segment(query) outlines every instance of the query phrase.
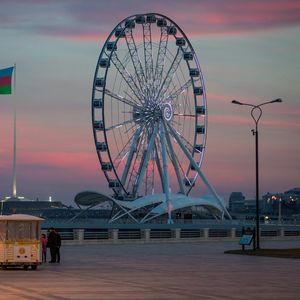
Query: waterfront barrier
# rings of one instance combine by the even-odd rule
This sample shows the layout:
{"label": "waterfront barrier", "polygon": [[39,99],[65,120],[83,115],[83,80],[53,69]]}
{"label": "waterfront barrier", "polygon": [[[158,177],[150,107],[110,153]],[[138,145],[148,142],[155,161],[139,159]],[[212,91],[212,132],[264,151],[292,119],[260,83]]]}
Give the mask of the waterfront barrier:
{"label": "waterfront barrier", "polygon": [[[238,241],[242,234],[242,228],[193,228],[189,229],[185,228],[161,228],[163,229],[155,228],[102,228],[104,229],[91,228],[79,229],[65,228],[59,229],[63,244],[67,245],[104,243],[108,244],[109,243],[115,244],[122,243],[156,243],[167,242],[212,241]],[[260,231],[260,236],[262,240],[300,240],[300,227],[289,228],[285,227],[279,227],[277,228],[262,228]]]}

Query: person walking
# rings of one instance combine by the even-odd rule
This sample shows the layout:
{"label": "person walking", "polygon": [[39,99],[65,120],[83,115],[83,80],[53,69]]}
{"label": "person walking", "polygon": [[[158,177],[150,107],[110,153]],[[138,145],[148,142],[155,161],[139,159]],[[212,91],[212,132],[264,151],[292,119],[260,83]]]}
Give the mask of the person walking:
{"label": "person walking", "polygon": [[47,247],[51,249],[50,250],[51,260],[50,259],[49,263],[54,263],[56,262],[57,244],[57,235],[53,227],[52,227],[47,231],[49,232],[48,237]]}
{"label": "person walking", "polygon": [[45,234],[42,234],[41,237],[42,254],[42,262],[45,263],[47,262],[46,257],[47,259],[47,242],[48,242],[47,238]]}
{"label": "person walking", "polygon": [[59,263],[60,263],[60,253],[61,241],[61,237],[58,231],[55,228],[56,240],[56,246],[57,244],[56,251],[56,262]]}

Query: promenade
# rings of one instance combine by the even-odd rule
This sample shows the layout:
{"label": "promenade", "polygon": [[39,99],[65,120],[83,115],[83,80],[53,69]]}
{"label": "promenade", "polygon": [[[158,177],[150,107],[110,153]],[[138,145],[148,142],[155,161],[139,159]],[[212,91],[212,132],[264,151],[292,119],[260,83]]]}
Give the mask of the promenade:
{"label": "promenade", "polygon": [[[224,254],[225,250],[238,248],[237,242],[196,242],[192,243],[144,244],[92,245],[63,246],[61,250],[62,262],[58,264],[43,264],[36,271],[28,270],[0,270],[0,300],[13,300],[28,299],[32,300],[53,299],[57,300],[74,299],[151,299],[155,300],[166,299],[257,299],[285,299],[298,300],[300,293],[300,260],[280,258],[258,257]],[[262,241],[262,247],[285,248],[300,247],[300,241]]]}

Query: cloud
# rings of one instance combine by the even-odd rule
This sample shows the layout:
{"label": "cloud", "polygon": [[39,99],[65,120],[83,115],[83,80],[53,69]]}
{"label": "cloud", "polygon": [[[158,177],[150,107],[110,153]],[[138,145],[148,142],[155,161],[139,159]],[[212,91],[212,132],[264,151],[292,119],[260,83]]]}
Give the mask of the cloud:
{"label": "cloud", "polygon": [[249,1],[229,0],[225,1],[219,0],[212,1],[208,0],[198,1],[194,0],[182,1],[178,0],[150,1],[131,0],[127,1],[71,0],[46,2],[35,0],[24,1],[20,0],[1,0],[0,23],[7,29],[18,29],[22,26],[23,30],[45,35],[81,40],[95,40],[104,39],[119,22],[128,16],[139,13],[156,12],[167,15],[177,23],[190,36],[213,35],[222,35],[241,34],[290,26],[300,25],[300,2],[296,0],[283,1],[279,0],[260,0]]}
{"label": "cloud", "polygon": [[[210,118],[210,122],[214,124],[225,125],[230,125],[239,126],[252,124],[253,122],[251,118],[250,114],[245,117],[232,115],[233,116],[216,115],[212,115],[208,118]],[[277,128],[295,130],[299,130],[300,128],[300,122],[297,120],[294,121],[285,119],[286,120],[280,119],[270,119],[268,120],[263,120],[264,126],[268,126],[273,128]]]}

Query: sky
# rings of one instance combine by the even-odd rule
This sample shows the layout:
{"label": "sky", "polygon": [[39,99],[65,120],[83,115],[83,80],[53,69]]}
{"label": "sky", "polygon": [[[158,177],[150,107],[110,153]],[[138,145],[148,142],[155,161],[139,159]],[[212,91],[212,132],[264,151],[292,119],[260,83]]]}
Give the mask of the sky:
{"label": "sky", "polygon": [[203,172],[220,196],[227,200],[232,191],[241,191],[249,199],[255,199],[255,140],[250,130],[255,127],[248,108],[231,104],[232,98],[255,104],[282,97],[283,102],[264,106],[259,129],[260,193],[281,192],[300,186],[300,54],[300,2],[296,0],[254,0],[250,1],[226,0],[167,0],[163,1],[113,0],[109,1],[97,0],[0,0],[0,68],[11,66],[16,62],[16,95],[0,95],[0,198],[11,195],[12,184],[13,114],[13,97],[17,98],[17,194],[30,199],[54,199],[71,205],[75,195],[85,189],[110,193],[100,168],[94,144],[91,122],[91,99],[93,78],[99,54],[108,35],[119,22],[130,15],[153,12],[164,14],[177,23],[189,38],[197,54],[204,77],[207,95],[208,117],[207,146],[202,167]]}

